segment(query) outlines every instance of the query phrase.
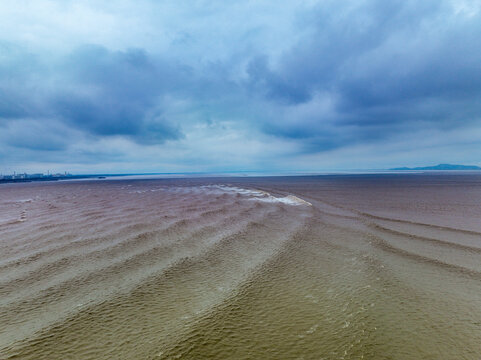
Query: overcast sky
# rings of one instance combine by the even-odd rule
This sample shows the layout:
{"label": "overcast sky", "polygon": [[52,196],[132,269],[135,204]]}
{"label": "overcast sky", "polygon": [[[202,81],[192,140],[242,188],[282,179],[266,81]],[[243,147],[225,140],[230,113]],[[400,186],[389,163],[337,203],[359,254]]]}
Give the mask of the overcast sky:
{"label": "overcast sky", "polygon": [[445,163],[481,164],[481,0],[417,0],[197,1],[1,0],[0,5],[0,172],[69,171],[73,173],[191,172],[206,171],[316,171],[350,169],[372,169]]}

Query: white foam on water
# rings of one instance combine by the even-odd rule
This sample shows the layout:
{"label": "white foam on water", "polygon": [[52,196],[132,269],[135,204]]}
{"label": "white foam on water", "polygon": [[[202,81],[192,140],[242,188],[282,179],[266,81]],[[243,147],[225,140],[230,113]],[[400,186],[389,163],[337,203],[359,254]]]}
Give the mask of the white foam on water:
{"label": "white foam on water", "polygon": [[[203,185],[199,186],[171,187],[159,188],[151,191],[159,191],[159,190],[171,192],[179,194],[193,194],[200,193],[208,195],[237,194],[245,197],[249,200],[273,203],[281,203],[294,206],[303,205],[311,206],[312,204],[294,195],[288,195],[284,197],[276,197],[265,191],[256,189],[248,189],[227,185]],[[136,190],[134,191],[130,191],[130,193],[142,193],[148,190]]]}
{"label": "white foam on water", "polygon": [[[11,204],[21,204],[30,203],[34,201],[34,199],[30,198],[26,198],[28,199],[23,199],[9,200],[2,203],[7,205]],[[38,200],[38,197],[37,198]]]}
{"label": "white foam on water", "polygon": [[253,189],[247,189],[236,187],[224,185],[214,185],[212,186],[206,186],[206,188],[213,189],[211,188],[217,189],[223,192],[227,192],[236,193],[242,195],[248,196],[250,200],[260,201],[264,202],[275,203],[282,203],[290,205],[306,205],[311,206],[312,204],[300,198],[293,195],[289,195],[284,197],[276,197],[267,192],[261,190]]}
{"label": "white foam on water", "polygon": [[271,195],[267,196],[269,197],[263,198],[257,198],[252,200],[255,200],[267,202],[277,202],[286,204],[291,205],[303,205],[312,206],[312,204],[304,200],[293,195],[289,195],[285,197],[280,197],[278,198]]}

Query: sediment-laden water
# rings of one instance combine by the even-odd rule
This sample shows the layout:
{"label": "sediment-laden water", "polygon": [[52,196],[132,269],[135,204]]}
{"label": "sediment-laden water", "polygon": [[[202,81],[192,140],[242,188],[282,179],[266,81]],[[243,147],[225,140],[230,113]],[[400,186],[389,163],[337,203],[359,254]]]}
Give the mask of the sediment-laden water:
{"label": "sediment-laden water", "polygon": [[475,175],[361,175],[309,177],[87,181],[46,183],[10,184],[0,185],[0,359],[386,359],[480,359],[481,350],[481,176]]}

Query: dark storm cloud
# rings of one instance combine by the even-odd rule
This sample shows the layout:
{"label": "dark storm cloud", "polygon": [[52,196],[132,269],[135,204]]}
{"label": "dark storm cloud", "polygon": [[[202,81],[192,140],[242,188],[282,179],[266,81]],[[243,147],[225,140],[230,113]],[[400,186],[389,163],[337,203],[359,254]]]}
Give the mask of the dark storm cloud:
{"label": "dark storm cloud", "polygon": [[2,122],[8,119],[14,119],[28,116],[37,109],[35,91],[34,78],[39,75],[45,70],[42,66],[36,55],[14,44],[0,41],[0,119]]}
{"label": "dark storm cloud", "polygon": [[161,141],[167,139],[177,139],[181,134],[179,130],[161,117],[161,113],[152,112],[157,97],[162,95],[167,83],[181,81],[168,75],[173,72],[179,74],[178,68],[170,70],[168,64],[158,63],[153,63],[144,50],[140,49],[129,49],[125,51],[111,52],[101,46],[84,46],[74,52],[63,65],[65,73],[69,78],[69,82],[80,85],[74,94],[70,93],[58,95],[53,102],[58,114],[62,116],[74,125],[98,135],[126,135],[140,141],[144,138],[149,141]]}
{"label": "dark storm cloud", "polygon": [[[71,54],[61,59],[55,59],[47,66],[34,60],[24,61],[29,58],[29,54],[9,46],[9,50],[16,56],[0,68],[2,97],[0,101],[0,117],[6,122],[28,118],[37,118],[36,124],[51,122],[62,122],[74,128],[81,129],[94,136],[125,136],[144,144],[162,143],[166,140],[180,139],[183,135],[178,125],[170,123],[162,114],[162,109],[156,108],[156,100],[165,93],[166,88],[174,89],[169,84],[181,85],[183,70],[171,69],[170,65],[157,60],[154,64],[143,49],[129,49],[125,51],[110,51],[98,45],[86,45],[77,49]],[[8,141],[12,145],[18,141],[18,146],[25,147],[38,148],[40,139],[34,141],[21,133]],[[44,148],[52,148],[54,141],[46,141]],[[17,58],[23,59],[20,63],[13,61]],[[44,129],[49,129],[45,123]]]}
{"label": "dark storm cloud", "polygon": [[[326,7],[324,3],[319,11],[310,17],[317,27],[310,37],[286,53],[275,68],[269,68],[266,57],[252,59],[248,68],[252,83],[261,88],[260,93],[268,99],[283,104],[302,104],[310,102],[316,93],[328,93],[336,97],[336,102],[331,112],[320,112],[316,120],[301,118],[289,125],[271,120],[267,130],[284,137],[317,139],[320,150],[330,146],[342,146],[353,141],[367,141],[401,131],[411,131],[427,126],[454,127],[466,122],[479,121],[481,86],[481,18],[478,13],[471,17],[453,14],[448,2],[428,1],[422,3],[409,1],[363,1],[349,7],[339,3]],[[323,140],[326,122],[336,124],[339,136],[337,142]],[[354,132],[347,137],[349,130],[345,126],[354,126]]]}

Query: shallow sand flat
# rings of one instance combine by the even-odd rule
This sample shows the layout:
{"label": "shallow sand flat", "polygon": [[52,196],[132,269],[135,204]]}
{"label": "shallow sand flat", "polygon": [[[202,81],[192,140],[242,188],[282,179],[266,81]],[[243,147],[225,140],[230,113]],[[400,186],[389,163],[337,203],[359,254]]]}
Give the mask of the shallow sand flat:
{"label": "shallow sand flat", "polygon": [[11,184],[0,187],[0,207],[3,221],[0,227],[0,359],[148,359],[167,358],[384,359],[479,359],[481,344],[481,175],[359,175],[349,176],[90,181],[82,182]]}

